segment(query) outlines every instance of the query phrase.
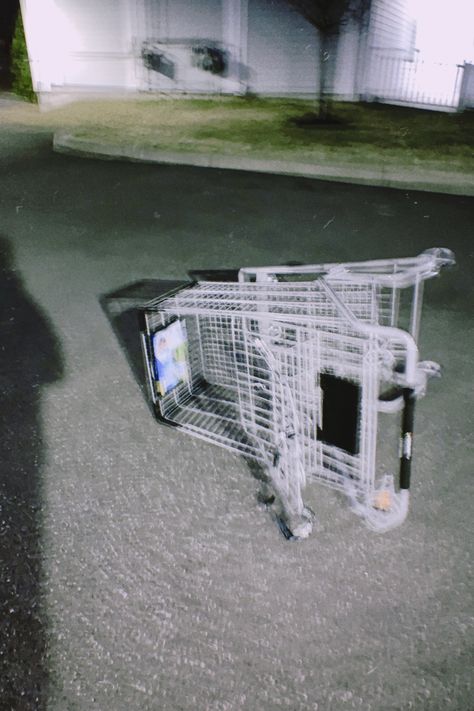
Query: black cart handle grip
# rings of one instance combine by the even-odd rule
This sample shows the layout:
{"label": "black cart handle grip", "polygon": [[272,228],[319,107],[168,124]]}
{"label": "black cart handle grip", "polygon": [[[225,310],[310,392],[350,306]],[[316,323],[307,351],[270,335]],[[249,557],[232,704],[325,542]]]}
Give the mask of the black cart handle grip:
{"label": "black cart handle grip", "polygon": [[408,490],[410,487],[411,463],[412,459],[414,418],[414,414],[416,397],[414,389],[408,388],[404,388],[403,393],[404,405],[401,428],[400,453],[400,489]]}

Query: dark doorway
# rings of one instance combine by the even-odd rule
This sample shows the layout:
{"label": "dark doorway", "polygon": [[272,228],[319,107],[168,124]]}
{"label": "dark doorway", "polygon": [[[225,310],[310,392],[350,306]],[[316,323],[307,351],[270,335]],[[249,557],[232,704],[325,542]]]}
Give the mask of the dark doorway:
{"label": "dark doorway", "polygon": [[19,0],[2,0],[0,3],[0,90],[9,90],[11,87],[12,76],[11,75],[11,47],[15,24],[19,9]]}

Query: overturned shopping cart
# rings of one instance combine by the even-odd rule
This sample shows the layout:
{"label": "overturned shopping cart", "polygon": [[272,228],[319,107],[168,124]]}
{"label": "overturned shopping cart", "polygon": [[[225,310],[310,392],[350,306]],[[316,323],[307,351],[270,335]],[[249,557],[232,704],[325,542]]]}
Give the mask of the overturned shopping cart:
{"label": "overturned shopping cart", "polygon": [[[239,453],[263,467],[283,508],[284,529],[288,536],[305,537],[311,531],[312,513],[303,504],[303,488],[310,479],[347,493],[353,509],[363,517],[370,528],[383,532],[404,521],[408,508],[415,399],[424,395],[428,377],[440,371],[436,363],[419,360],[417,347],[424,281],[438,274],[442,266],[454,264],[454,255],[447,249],[431,249],[414,258],[291,267],[242,268],[236,282],[198,281],[148,303],[142,313],[142,342],[150,395],[158,419],[199,437]],[[398,413],[401,421],[401,442],[397,475],[377,468],[378,429],[380,413]]]}

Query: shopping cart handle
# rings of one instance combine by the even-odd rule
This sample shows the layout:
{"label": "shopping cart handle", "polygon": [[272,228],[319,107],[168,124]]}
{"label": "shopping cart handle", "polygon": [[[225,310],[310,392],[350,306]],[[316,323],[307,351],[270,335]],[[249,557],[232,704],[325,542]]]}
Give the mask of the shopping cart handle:
{"label": "shopping cart handle", "polygon": [[435,267],[439,270],[443,267],[451,267],[455,265],[456,261],[454,253],[450,249],[442,247],[435,248],[431,248],[423,251],[422,255],[426,255],[432,257],[435,263]]}
{"label": "shopping cart handle", "polygon": [[442,374],[442,366],[434,361],[425,360],[418,363],[418,369],[424,373],[425,373],[427,378],[440,378]]}
{"label": "shopping cart handle", "polygon": [[409,388],[405,388],[403,392],[404,406],[402,418],[402,422],[400,444],[400,465],[399,484],[401,490],[408,490],[410,487],[411,465],[413,442],[414,418],[414,414],[416,399],[416,395],[413,389]]}
{"label": "shopping cart handle", "polygon": [[393,413],[402,409],[404,405],[403,387],[395,386],[380,394],[378,400],[378,408],[379,412]]}
{"label": "shopping cart handle", "polygon": [[379,401],[386,402],[391,402],[399,398],[403,398],[403,388],[394,386],[396,387],[391,388],[383,393],[379,397]]}

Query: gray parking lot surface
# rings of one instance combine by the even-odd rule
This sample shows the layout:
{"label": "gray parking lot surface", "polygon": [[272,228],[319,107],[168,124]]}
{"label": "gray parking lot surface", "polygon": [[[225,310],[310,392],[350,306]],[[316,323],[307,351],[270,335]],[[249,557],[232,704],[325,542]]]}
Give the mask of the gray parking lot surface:
{"label": "gray parking lot surface", "polygon": [[[0,136],[1,382],[0,543],[2,554],[0,641],[4,708],[61,711],[275,711],[406,711],[469,711],[472,707],[473,630],[473,377],[473,198],[369,188],[286,177],[193,168],[100,162],[52,154],[50,134],[9,129]],[[427,284],[420,355],[443,363],[444,375],[418,404],[411,511],[404,526],[381,536],[368,531],[338,494],[310,485],[305,497],[318,516],[313,535],[303,543],[287,543],[257,500],[258,484],[243,461],[231,453],[158,424],[151,417],[133,360],[134,326],[121,339],[107,310],[116,294],[143,280],[185,280],[189,270],[283,263],[337,261],[414,255],[434,245],[454,250],[459,266]]]}

